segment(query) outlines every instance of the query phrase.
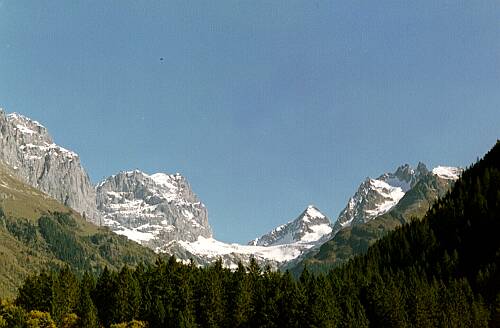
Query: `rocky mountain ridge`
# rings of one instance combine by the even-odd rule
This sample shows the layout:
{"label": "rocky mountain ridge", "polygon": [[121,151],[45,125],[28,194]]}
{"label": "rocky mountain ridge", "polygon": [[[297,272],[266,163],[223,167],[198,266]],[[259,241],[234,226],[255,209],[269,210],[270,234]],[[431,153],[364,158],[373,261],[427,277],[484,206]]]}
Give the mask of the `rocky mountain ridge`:
{"label": "rocky mountain ridge", "polygon": [[416,170],[408,164],[398,167],[394,173],[385,173],[374,179],[367,177],[355,193],[349,200],[347,205],[340,213],[333,227],[333,235],[345,228],[354,225],[365,223],[377,217],[386,213],[396,206],[406,193],[417,184],[421,178],[430,172],[423,163],[418,163]]}
{"label": "rocky mountain ridge", "polygon": [[56,144],[44,126],[37,122],[17,113],[7,114],[0,108],[0,161],[9,166],[18,178],[30,185],[48,194],[63,204],[72,208],[81,214],[88,220],[94,223],[99,223],[99,218],[95,205],[96,199],[96,194],[88,176],[82,166],[78,155]]}
{"label": "rocky mountain ridge", "polygon": [[[363,214],[358,216],[359,220],[354,219],[346,225],[335,228],[329,240],[319,247],[307,252],[297,260],[288,263],[286,268],[298,275],[306,264],[309,269],[323,272],[347,262],[356,255],[364,254],[370,246],[389,232],[404,224],[420,218],[425,214],[427,210],[439,197],[443,197],[451,188],[456,180],[460,177],[463,170],[459,168],[439,166],[430,171],[425,168],[423,164],[419,164],[420,169],[418,174],[406,164],[396,171],[408,171],[406,182],[414,181],[408,185],[412,187],[405,192],[404,184],[398,192],[404,194],[389,210],[375,217],[370,216],[372,208],[380,208],[379,204],[386,204],[390,201],[394,203],[394,198],[388,200],[385,196],[388,188],[397,188],[402,185],[390,179],[396,175],[391,173],[381,175],[379,185],[388,180],[393,185],[381,190],[374,187],[377,183],[362,183],[354,196],[349,200],[350,204],[355,197],[356,203],[360,205],[357,211]],[[382,192],[378,196],[365,197],[378,192]],[[397,181],[401,181],[403,177],[401,175]],[[408,177],[419,177],[412,180]],[[340,214],[342,215],[346,213],[345,209]],[[367,184],[371,189],[366,188]],[[349,203],[346,208],[349,209]]]}
{"label": "rocky mountain ridge", "polygon": [[129,238],[149,247],[156,251],[160,251],[166,244],[174,240],[178,240],[190,242],[197,240],[199,236],[211,238],[212,232],[208,222],[208,214],[205,206],[193,192],[187,180],[179,174],[170,175],[162,173],[150,175],[138,170],[121,172],[104,180],[96,187],[97,197],[97,208],[102,213],[104,225],[108,226],[116,233],[125,235]]}

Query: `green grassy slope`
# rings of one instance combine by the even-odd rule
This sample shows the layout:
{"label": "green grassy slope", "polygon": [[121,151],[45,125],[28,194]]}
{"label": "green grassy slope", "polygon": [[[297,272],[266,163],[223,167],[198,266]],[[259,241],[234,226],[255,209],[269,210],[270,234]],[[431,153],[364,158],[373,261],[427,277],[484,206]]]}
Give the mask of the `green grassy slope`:
{"label": "green grassy slope", "polygon": [[79,214],[39,191],[18,180],[10,172],[10,168],[0,164],[0,298],[12,297],[20,283],[24,280],[27,274],[51,268],[55,268],[68,265],[77,272],[86,270],[98,272],[106,266],[117,269],[126,264],[133,265],[143,262],[148,263],[154,261],[156,255],[149,249],[129,240],[125,237],[114,234],[106,228],[98,227],[84,220]]}

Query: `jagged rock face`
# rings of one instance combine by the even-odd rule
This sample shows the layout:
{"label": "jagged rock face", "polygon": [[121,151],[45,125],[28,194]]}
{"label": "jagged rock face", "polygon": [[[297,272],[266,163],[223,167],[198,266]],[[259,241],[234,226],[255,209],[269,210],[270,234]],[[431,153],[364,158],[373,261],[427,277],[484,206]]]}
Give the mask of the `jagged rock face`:
{"label": "jagged rock face", "polygon": [[185,178],[179,174],[171,175],[160,173],[150,175],[137,170],[128,172],[122,172],[106,179],[97,186],[97,206],[104,219],[103,224],[108,226],[114,231],[151,248],[156,251],[160,251],[171,241],[196,241],[199,236],[207,238],[212,237],[212,232],[208,222],[208,215],[205,207],[193,192]]}
{"label": "jagged rock face", "polygon": [[95,203],[96,199],[95,191],[86,172],[82,167],[78,155],[57,145],[53,141],[46,128],[39,123],[21,115],[15,113],[7,115],[0,108],[0,160],[12,168],[18,178],[49,195],[80,213],[88,220],[95,223],[99,221]]}
{"label": "jagged rock face", "polygon": [[354,196],[350,198],[348,204],[341,212],[333,228],[333,234],[346,227],[353,225],[365,223],[387,212],[395,206],[408,190],[410,190],[419,180],[423,175],[430,173],[424,164],[419,163],[416,170],[411,168],[408,164],[401,166],[393,173],[386,173],[375,179],[367,178],[360,186]]}
{"label": "jagged rock face", "polygon": [[296,243],[307,243],[316,242],[320,240],[331,233],[332,229],[330,220],[317,209],[314,206],[310,205],[299,217],[292,221],[277,227],[270,232],[250,242],[249,245],[260,246],[265,246],[280,245]]}

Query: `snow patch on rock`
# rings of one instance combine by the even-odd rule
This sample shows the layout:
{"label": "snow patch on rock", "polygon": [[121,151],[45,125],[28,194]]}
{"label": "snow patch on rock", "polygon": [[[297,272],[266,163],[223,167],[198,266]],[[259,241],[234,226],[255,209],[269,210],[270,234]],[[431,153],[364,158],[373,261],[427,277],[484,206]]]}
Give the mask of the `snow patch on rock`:
{"label": "snow patch on rock", "polygon": [[160,250],[173,241],[195,241],[201,236],[209,239],[212,235],[208,220],[208,214],[206,208],[192,191],[186,179],[178,173],[173,175],[162,173],[158,173],[150,175],[138,170],[121,172],[108,178],[97,185],[97,205],[103,216],[105,225],[109,226],[112,230],[155,250]]}
{"label": "snow patch on rock", "polygon": [[463,171],[463,169],[455,167],[439,166],[438,166],[432,170],[432,173],[437,176],[441,178],[451,180],[458,180]]}

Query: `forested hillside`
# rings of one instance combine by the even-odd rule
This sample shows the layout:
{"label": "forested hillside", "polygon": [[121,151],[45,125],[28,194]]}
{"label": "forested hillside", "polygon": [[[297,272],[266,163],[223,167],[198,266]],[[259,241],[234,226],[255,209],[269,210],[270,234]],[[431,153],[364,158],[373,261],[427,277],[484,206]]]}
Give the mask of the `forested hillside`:
{"label": "forested hillside", "polygon": [[357,257],[341,267],[330,271],[326,274],[312,275],[306,267],[297,281],[289,274],[260,269],[254,261],[248,268],[241,266],[234,272],[224,268],[219,264],[206,268],[180,264],[173,257],[166,261],[159,260],[152,266],[140,266],[135,269],[124,267],[120,271],[106,270],[95,279],[90,274],[77,279],[68,269],[57,273],[44,273],[28,278],[22,287],[14,304],[3,302],[0,312],[7,327],[22,326],[25,322],[39,318],[68,326],[93,327],[129,322],[129,326],[176,327],[434,327],[476,327],[500,325],[500,238],[500,142],[485,157],[465,172],[450,192],[432,206],[423,219],[410,222],[390,233],[370,247],[366,255]]}
{"label": "forested hillside", "polygon": [[76,272],[82,272],[86,271],[98,273],[106,266],[117,269],[126,264],[133,265],[144,262],[153,263],[156,257],[152,251],[134,242],[130,241],[125,237],[114,234],[106,228],[100,228],[88,222],[77,213],[52,198],[20,181],[12,175],[7,167],[0,165],[0,298],[14,297],[17,289],[28,275],[48,269],[58,269],[68,265]]}

